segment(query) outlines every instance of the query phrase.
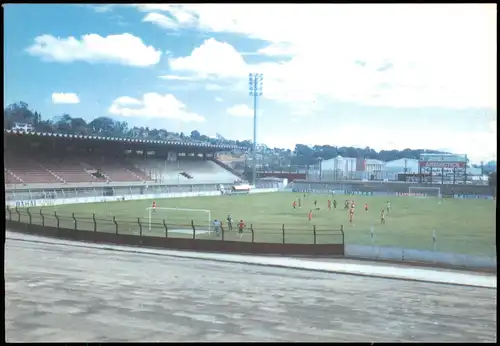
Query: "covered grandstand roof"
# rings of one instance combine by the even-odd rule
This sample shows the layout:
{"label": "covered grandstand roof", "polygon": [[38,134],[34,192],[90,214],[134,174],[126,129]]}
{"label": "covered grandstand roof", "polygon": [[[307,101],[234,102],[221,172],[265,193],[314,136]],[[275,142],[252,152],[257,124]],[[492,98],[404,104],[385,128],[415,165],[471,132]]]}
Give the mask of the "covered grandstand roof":
{"label": "covered grandstand roof", "polygon": [[45,138],[49,137],[56,138],[79,139],[88,140],[98,140],[110,142],[136,143],[170,145],[192,147],[200,147],[218,149],[242,149],[237,146],[225,145],[215,145],[206,143],[165,140],[156,140],[133,138],[86,135],[78,135],[58,133],[27,132],[16,130],[4,130],[4,134],[9,134],[30,137],[41,137]]}

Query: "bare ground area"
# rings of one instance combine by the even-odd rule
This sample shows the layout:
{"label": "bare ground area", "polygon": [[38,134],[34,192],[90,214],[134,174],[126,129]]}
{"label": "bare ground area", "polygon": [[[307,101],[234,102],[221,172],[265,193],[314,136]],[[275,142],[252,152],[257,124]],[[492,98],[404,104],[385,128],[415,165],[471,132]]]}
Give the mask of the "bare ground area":
{"label": "bare ground area", "polygon": [[336,341],[442,341],[468,342],[496,341],[496,289],[475,288],[374,278],[198,260],[156,256],[147,254],[118,252],[100,249],[36,243],[7,239],[5,247],[5,314],[6,340],[10,342],[65,341]]}

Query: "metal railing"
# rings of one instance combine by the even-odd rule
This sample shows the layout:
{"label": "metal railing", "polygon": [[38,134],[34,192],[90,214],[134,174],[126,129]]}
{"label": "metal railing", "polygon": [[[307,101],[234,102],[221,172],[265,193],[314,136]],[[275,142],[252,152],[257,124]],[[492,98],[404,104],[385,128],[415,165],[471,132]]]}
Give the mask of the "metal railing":
{"label": "metal railing", "polygon": [[24,209],[16,208],[12,209],[7,207],[5,216],[6,220],[15,221],[32,225],[38,225],[60,229],[71,229],[77,231],[99,232],[129,235],[149,236],[173,238],[208,239],[212,240],[260,243],[303,244],[344,244],[345,235],[343,225],[338,229],[333,229],[318,228],[313,224],[301,226],[271,223],[248,224],[240,231],[237,222],[231,227],[222,224],[219,228],[192,220],[187,220],[183,223],[169,223],[164,219],[151,221],[144,217],[126,218],[122,216],[118,217],[113,215],[106,216],[95,214],[76,213],[66,214],[55,211],[49,213],[41,210],[32,211],[28,208]]}

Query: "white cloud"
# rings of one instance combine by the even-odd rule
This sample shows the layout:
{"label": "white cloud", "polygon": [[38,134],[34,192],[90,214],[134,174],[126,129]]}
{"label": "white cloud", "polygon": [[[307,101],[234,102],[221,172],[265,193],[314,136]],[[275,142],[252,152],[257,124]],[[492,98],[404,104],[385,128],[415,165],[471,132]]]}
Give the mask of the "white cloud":
{"label": "white cloud", "polygon": [[142,11],[146,12],[155,11],[167,11],[171,9],[172,9],[173,5],[167,4],[127,4],[124,6],[132,6],[137,8]]}
{"label": "white cloud", "polygon": [[202,43],[200,47],[194,49],[190,56],[177,58],[170,58],[169,63],[171,70],[178,72],[188,72],[193,74],[200,78],[206,78],[210,77],[225,78],[239,76],[244,76],[247,70],[247,66],[240,53],[231,45],[225,42],[220,42],[211,38]]}
{"label": "white cloud", "polygon": [[294,54],[293,46],[284,44],[272,44],[260,49],[259,49],[257,53],[260,54],[270,56],[290,56]]}
{"label": "white cloud", "polygon": [[128,105],[140,105],[143,103],[139,100],[128,96],[123,96],[114,100],[113,103],[119,105],[123,106]]}
{"label": "white cloud", "polygon": [[52,93],[52,103],[57,104],[76,104],[80,103],[80,100],[77,94],[73,93],[59,93],[56,92]]}
{"label": "white cloud", "polygon": [[149,22],[157,25],[164,28],[171,29],[177,29],[178,27],[178,23],[173,19],[167,16],[158,13],[152,12],[153,13],[149,13],[143,18],[143,22]]}
{"label": "white cloud", "polygon": [[152,118],[177,120],[185,122],[204,122],[205,118],[202,116],[186,110],[186,105],[180,101],[172,94],[161,95],[157,93],[145,93],[141,100],[126,96],[120,97],[114,100],[108,111],[110,114],[128,117],[139,116]]}
{"label": "white cloud", "polygon": [[111,11],[114,5],[110,4],[106,4],[102,5],[101,4],[97,5],[93,4],[91,5],[87,5],[85,6],[90,6],[95,12],[100,13],[106,13]]}
{"label": "white cloud", "polygon": [[92,63],[104,62],[109,63],[115,63],[132,66],[141,67],[155,65],[160,61],[161,51],[157,50],[152,46],[146,46],[140,38],[128,33],[117,35],[110,35],[105,37],[95,34],[83,35],[80,40],[74,37],[62,38],[57,38],[51,35],[43,35],[35,38],[35,43],[26,49],[29,54],[40,57],[45,60],[67,63],[77,61],[84,61]]}
{"label": "white cloud", "polygon": [[[169,60],[172,70],[186,72],[207,78],[244,80],[248,72],[258,71],[265,74],[264,97],[281,101],[307,104],[320,97],[330,100],[353,102],[371,106],[418,107],[447,107],[451,108],[480,107],[496,108],[496,7],[492,4],[434,5],[389,4],[293,5],[263,5],[194,4],[190,5],[172,5],[154,9],[174,18],[180,13],[189,13],[189,20],[175,22],[176,28],[196,28],[203,31],[222,33],[234,33],[268,42],[268,46],[260,50],[260,53],[274,56],[291,55],[288,61],[266,62],[249,65],[232,45],[212,39],[206,41],[188,56]],[[384,66],[393,66],[382,72]]]}
{"label": "white cloud", "polygon": [[223,102],[224,100],[224,99],[220,97],[216,97],[215,100],[218,102]]}
{"label": "white cloud", "polygon": [[192,76],[186,76],[168,75],[163,75],[158,77],[161,79],[169,80],[182,81],[191,81],[196,80],[196,78]]}
{"label": "white cloud", "polygon": [[184,11],[175,11],[168,16],[155,12],[148,13],[143,19],[143,22],[149,22],[157,25],[163,28],[168,29],[173,29],[175,30],[184,27],[189,26],[195,23],[195,17],[188,12]]}
{"label": "white cloud", "polygon": [[240,104],[229,108],[226,111],[229,115],[237,117],[252,117],[254,113],[252,109],[246,105],[244,104]]}

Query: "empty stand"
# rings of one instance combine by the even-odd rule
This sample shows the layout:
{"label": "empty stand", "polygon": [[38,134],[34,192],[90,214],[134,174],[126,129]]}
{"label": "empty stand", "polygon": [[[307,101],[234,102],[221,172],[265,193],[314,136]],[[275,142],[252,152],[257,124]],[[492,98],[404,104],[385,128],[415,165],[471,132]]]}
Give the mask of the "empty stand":
{"label": "empty stand", "polygon": [[53,156],[44,154],[32,157],[27,153],[22,154],[5,154],[5,163],[4,176],[5,184],[60,184],[83,183],[130,182],[154,182],[172,185],[197,184],[231,184],[240,178],[216,162],[195,157],[182,158],[177,161],[169,162],[164,159],[151,157],[145,158],[134,157],[125,159],[110,156],[104,157],[82,154],[70,154],[63,156]]}
{"label": "empty stand", "polygon": [[4,183],[7,184],[20,184],[24,182],[19,178],[17,177],[11,172],[6,169],[4,169]]}
{"label": "empty stand", "polygon": [[139,170],[136,174],[137,169],[134,167],[128,167],[127,163],[122,161],[110,158],[105,158],[87,157],[84,162],[97,169],[109,179],[107,180],[119,182],[146,181],[151,180],[145,172]]}
{"label": "empty stand", "polygon": [[160,158],[150,158],[145,159],[135,159],[133,162],[137,168],[148,174],[155,181],[168,184],[207,184],[211,183],[220,184],[229,184],[240,178],[212,161],[195,158],[190,158],[180,159],[174,162],[170,162]]}
{"label": "empty stand", "polygon": [[80,161],[76,159],[69,157],[61,157],[57,158],[53,157],[45,157],[42,166],[48,170],[55,175],[59,177],[66,183],[82,183],[105,182],[106,179],[97,177],[91,174],[92,168],[83,166]]}
{"label": "empty stand", "polygon": [[4,156],[5,170],[11,174],[6,175],[6,179],[11,177],[14,178],[15,183],[33,184],[38,183],[62,183],[63,179],[59,178],[44,168],[37,162],[25,156],[20,157],[16,155],[6,155]]}
{"label": "empty stand", "polygon": [[189,179],[186,177],[180,174],[182,171],[177,162],[169,162],[163,159],[157,158],[132,158],[128,161],[132,165],[138,170],[149,176],[151,180],[159,183],[172,184],[180,184],[187,183]]}

